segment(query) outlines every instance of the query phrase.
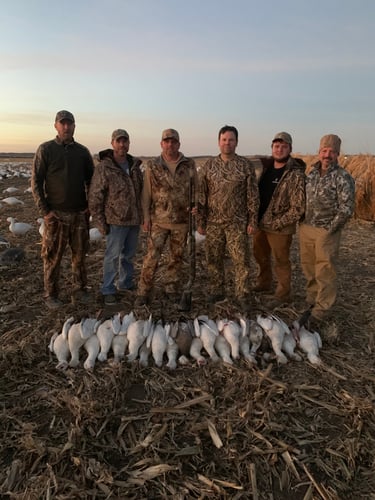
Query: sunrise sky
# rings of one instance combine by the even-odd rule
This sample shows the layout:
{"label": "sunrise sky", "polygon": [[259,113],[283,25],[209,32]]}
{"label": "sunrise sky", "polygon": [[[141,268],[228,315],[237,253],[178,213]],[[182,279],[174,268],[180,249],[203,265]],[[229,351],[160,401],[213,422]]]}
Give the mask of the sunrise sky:
{"label": "sunrise sky", "polygon": [[114,128],[126,128],[131,138],[131,153],[138,155],[159,154],[161,132],[164,128],[175,127],[181,134],[181,150],[187,155],[217,154],[217,132],[223,124],[235,125],[239,130],[238,154],[267,154],[274,133],[284,130],[292,134],[295,152],[315,153],[321,136],[333,132],[341,136],[345,154],[375,153],[375,0],[266,0],[262,2],[250,0],[66,0],[62,2],[47,0],[3,0],[0,35],[1,99],[0,128],[0,152],[33,152],[39,144],[54,137],[54,118],[57,110],[68,108],[76,117],[76,140],[88,146],[93,154],[110,145],[110,135]]}

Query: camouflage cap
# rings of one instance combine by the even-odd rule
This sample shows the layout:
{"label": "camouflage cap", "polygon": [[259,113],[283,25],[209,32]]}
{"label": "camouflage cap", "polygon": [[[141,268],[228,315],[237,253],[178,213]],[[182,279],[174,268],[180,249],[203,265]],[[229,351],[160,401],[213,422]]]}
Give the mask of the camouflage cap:
{"label": "camouflage cap", "polygon": [[292,138],[290,134],[286,132],[280,132],[276,134],[272,142],[272,143],[276,141],[282,141],[290,145],[292,145]]}
{"label": "camouflage cap", "polygon": [[332,134],[327,134],[321,138],[320,143],[319,151],[324,148],[329,148],[333,149],[336,153],[340,153],[341,141],[341,140],[338,135]]}
{"label": "camouflage cap", "polygon": [[123,137],[127,139],[129,139],[129,135],[126,130],[122,129],[117,129],[113,131],[112,136],[112,141],[115,140],[119,139],[119,138]]}
{"label": "camouflage cap", "polygon": [[56,113],[55,123],[58,122],[60,122],[64,120],[68,120],[72,122],[73,123],[75,123],[75,121],[74,117],[72,113],[66,110],[62,110]]}
{"label": "camouflage cap", "polygon": [[171,129],[165,129],[162,133],[162,139],[160,140],[173,139],[174,139],[178,141],[179,143],[179,134],[175,129],[169,128]]}

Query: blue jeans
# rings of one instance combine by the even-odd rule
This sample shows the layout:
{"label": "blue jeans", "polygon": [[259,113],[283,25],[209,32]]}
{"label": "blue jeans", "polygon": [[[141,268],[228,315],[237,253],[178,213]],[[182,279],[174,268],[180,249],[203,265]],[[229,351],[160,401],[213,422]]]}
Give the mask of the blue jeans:
{"label": "blue jeans", "polygon": [[101,289],[103,295],[116,294],[115,280],[118,276],[118,289],[122,290],[127,289],[133,286],[134,270],[133,259],[137,250],[138,238],[140,226],[126,226],[110,225],[110,230],[106,237],[106,248],[103,266],[103,283]]}

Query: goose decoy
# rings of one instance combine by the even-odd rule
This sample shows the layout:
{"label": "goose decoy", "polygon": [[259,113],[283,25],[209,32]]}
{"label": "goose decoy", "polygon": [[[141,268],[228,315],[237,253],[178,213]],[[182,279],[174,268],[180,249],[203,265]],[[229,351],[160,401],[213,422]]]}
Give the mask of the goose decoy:
{"label": "goose decoy", "polygon": [[10,222],[9,229],[12,233],[18,236],[19,235],[23,235],[33,228],[34,227],[30,224],[21,222],[16,222],[16,219],[12,217],[8,217],[6,221]]}
{"label": "goose decoy", "polygon": [[15,197],[7,197],[1,200],[2,202],[12,206],[19,205],[24,205],[24,202]]}

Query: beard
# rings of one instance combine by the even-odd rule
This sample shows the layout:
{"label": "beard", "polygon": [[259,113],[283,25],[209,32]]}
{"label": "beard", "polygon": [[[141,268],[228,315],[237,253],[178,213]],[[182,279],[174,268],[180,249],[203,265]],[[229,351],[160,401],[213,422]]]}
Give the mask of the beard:
{"label": "beard", "polygon": [[290,154],[287,155],[279,158],[275,158],[273,155],[273,158],[276,162],[281,163],[287,163],[288,159],[289,161],[290,155]]}

